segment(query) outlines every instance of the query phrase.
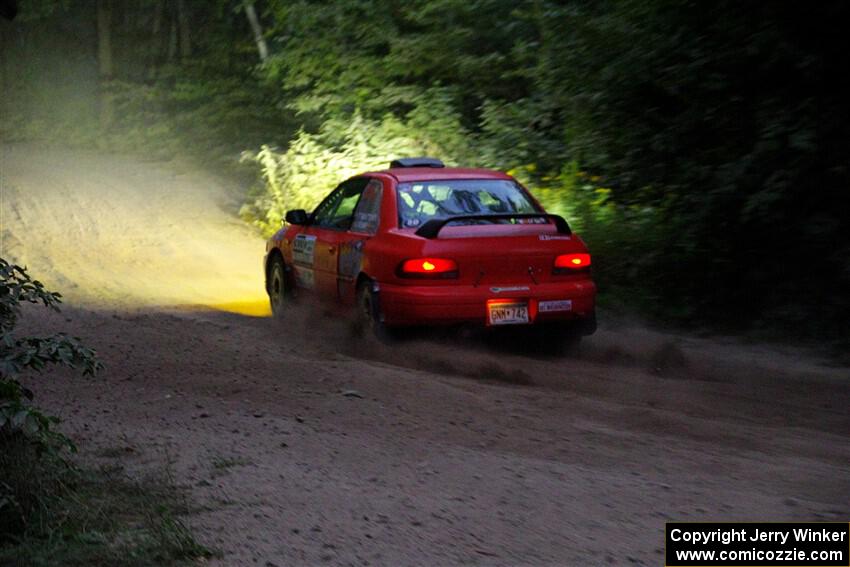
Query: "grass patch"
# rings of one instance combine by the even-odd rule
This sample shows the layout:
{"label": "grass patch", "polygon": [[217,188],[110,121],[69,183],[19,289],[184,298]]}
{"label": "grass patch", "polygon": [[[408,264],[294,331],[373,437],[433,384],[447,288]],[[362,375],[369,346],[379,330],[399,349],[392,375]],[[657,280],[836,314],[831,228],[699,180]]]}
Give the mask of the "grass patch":
{"label": "grass patch", "polygon": [[15,567],[43,566],[47,567],[184,565],[213,554],[197,542],[180,517],[189,512],[187,498],[175,485],[167,472],[140,480],[129,479],[120,466],[95,470],[77,468],[49,453],[39,455],[31,443],[21,437],[0,437],[0,565]]}

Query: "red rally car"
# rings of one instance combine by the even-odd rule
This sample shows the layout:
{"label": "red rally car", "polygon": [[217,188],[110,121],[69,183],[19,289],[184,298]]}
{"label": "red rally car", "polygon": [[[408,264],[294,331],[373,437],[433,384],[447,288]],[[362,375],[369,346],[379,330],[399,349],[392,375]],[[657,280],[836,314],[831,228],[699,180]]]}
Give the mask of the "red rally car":
{"label": "red rally car", "polygon": [[595,286],[590,273],[591,258],[583,241],[571,231],[565,219],[548,213],[511,175],[484,169],[447,168],[434,158],[408,158],[392,161],[389,169],[357,175],[341,183],[309,214],[303,210],[289,210],[286,215],[287,224],[268,241],[264,263],[266,287],[275,316],[285,315],[290,300],[307,291],[323,300],[356,306],[357,312],[378,336],[401,326],[468,324],[483,326],[522,325],[575,339],[595,332]]}

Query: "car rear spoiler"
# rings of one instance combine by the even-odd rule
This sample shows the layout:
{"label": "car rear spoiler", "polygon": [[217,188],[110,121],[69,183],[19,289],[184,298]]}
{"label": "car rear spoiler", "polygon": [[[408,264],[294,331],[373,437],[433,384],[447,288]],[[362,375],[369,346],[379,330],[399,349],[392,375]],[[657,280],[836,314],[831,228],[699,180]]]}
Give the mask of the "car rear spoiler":
{"label": "car rear spoiler", "polygon": [[421,227],[416,230],[415,234],[422,237],[430,239],[436,238],[443,227],[449,223],[457,221],[470,220],[501,220],[520,219],[543,218],[553,222],[556,226],[558,232],[562,234],[571,234],[571,230],[566,220],[559,215],[543,213],[509,213],[505,214],[467,215],[431,219],[424,223]]}

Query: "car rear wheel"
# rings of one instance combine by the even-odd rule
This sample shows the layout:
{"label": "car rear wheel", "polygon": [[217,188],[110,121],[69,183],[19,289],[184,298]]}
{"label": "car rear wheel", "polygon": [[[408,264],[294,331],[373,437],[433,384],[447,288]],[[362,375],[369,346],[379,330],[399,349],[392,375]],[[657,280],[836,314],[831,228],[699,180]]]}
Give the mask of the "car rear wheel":
{"label": "car rear wheel", "polygon": [[372,335],[382,342],[387,342],[392,338],[390,331],[380,318],[380,311],[377,299],[377,294],[373,291],[371,281],[364,281],[358,286],[357,301],[357,317],[363,329],[368,333]]}
{"label": "car rear wheel", "polygon": [[268,279],[268,290],[271,308],[274,317],[279,318],[283,316],[289,299],[289,290],[286,281],[286,275],[284,262],[279,256],[275,256],[272,260],[269,270]]}

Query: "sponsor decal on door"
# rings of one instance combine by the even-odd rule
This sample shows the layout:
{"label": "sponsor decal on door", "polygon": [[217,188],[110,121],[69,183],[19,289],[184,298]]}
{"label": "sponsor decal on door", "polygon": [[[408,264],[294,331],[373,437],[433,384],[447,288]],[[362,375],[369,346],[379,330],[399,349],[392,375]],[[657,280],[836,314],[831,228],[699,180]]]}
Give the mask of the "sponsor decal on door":
{"label": "sponsor decal on door", "polygon": [[312,266],[314,262],[316,236],[310,235],[298,234],[295,238],[292,246],[294,263],[303,265]]}

